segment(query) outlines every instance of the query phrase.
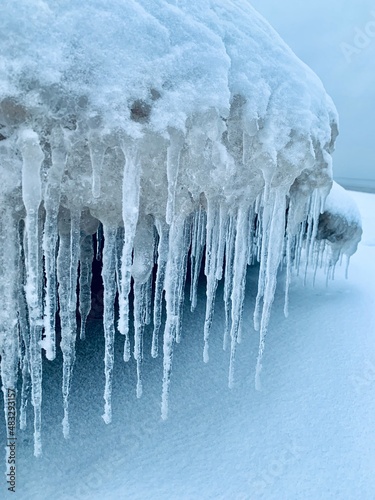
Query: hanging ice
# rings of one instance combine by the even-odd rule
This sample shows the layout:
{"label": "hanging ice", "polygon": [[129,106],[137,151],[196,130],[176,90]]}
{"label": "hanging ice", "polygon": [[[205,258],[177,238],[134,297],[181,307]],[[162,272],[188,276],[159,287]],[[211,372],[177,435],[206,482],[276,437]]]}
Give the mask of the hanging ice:
{"label": "hanging ice", "polygon": [[[337,133],[337,114],[319,79],[298,59],[246,0],[151,0],[70,2],[22,0],[3,5],[0,22],[0,139],[0,289],[2,300],[0,336],[2,390],[16,387],[18,362],[22,373],[20,425],[24,429],[30,381],[34,417],[35,455],[41,454],[42,354],[52,361],[60,347],[63,354],[62,383],[65,437],[69,435],[69,396],[74,370],[77,328],[83,341],[91,298],[92,261],[94,256],[103,263],[105,355],[104,421],[111,422],[111,397],[116,327],[124,337],[124,361],[129,361],[133,349],[137,372],[137,397],[142,395],[142,363],[145,356],[157,356],[163,345],[162,418],[167,417],[174,345],[183,340],[182,309],[187,271],[190,267],[190,295],[192,311],[196,307],[198,279],[202,265],[207,279],[206,317],[202,330],[203,360],[209,360],[209,341],[218,281],[224,278],[224,348],[229,347],[229,386],[234,384],[236,350],[244,332],[241,324],[247,266],[259,260],[261,268],[253,322],[260,335],[255,384],[259,387],[267,329],[280,265],[287,266],[285,314],[288,310],[288,287],[293,273],[304,261],[317,269],[326,258],[328,277],[333,277],[335,265],[344,253],[348,258],[355,250],[361,234],[359,217],[336,186],[323,207],[332,185],[332,154]],[[152,353],[144,353],[143,336],[153,318]],[[56,346],[56,313],[61,321],[61,344]],[[119,320],[115,325],[114,304],[118,294]],[[163,308],[166,312],[163,340],[158,341],[163,329]],[[130,328],[129,317],[133,310],[134,332]]]}

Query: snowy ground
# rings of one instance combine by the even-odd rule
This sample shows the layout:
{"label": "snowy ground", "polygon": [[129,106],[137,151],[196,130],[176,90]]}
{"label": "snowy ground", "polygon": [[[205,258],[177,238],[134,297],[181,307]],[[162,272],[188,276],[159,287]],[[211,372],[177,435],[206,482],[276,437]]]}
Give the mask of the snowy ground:
{"label": "snowy ground", "polygon": [[[235,388],[231,391],[227,388],[228,354],[222,351],[222,288],[218,292],[209,364],[205,365],[202,360],[205,287],[201,287],[197,312],[191,314],[186,303],[183,340],[175,351],[170,400],[170,418],[164,423],[160,418],[160,401],[162,370],[161,359],[153,360],[148,353],[144,365],[144,396],[138,401],[135,394],[135,363],[122,363],[122,336],[117,336],[113,399],[113,423],[107,427],[102,419],[104,377],[103,366],[104,348],[100,321],[91,321],[87,341],[79,343],[71,399],[71,439],[65,442],[61,430],[62,408],[60,392],[62,359],[44,365],[43,439],[44,453],[40,460],[33,457],[31,410],[28,430],[17,435],[17,495],[7,492],[4,475],[0,485],[0,498],[41,499],[218,499],[245,500],[260,499],[295,500],[305,499],[371,500],[375,498],[375,441],[374,426],[375,402],[375,194],[352,193],[359,205],[364,220],[364,235],[358,251],[352,258],[348,281],[344,277],[344,268],[338,268],[335,281],[326,288],[324,276],[320,275],[314,289],[310,283],[304,288],[302,278],[294,278],[290,293],[290,314],[288,320],[283,317],[283,286],[278,286],[266,346],[263,375],[263,392],[254,390],[254,370],[259,340],[251,325],[256,290],[257,268],[249,268],[245,309],[243,341],[238,350]],[[0,441],[5,443],[3,412],[1,411]]]}

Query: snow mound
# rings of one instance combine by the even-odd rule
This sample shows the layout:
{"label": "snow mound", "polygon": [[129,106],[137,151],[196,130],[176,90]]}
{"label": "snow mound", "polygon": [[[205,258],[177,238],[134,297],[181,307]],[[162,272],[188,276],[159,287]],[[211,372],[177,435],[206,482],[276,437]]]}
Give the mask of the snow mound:
{"label": "snow mound", "polygon": [[[31,400],[34,408],[35,454],[41,454],[42,348],[50,361],[56,357],[56,312],[60,312],[63,371],[64,436],[69,436],[69,394],[75,357],[77,286],[79,281],[80,336],[84,339],[86,319],[90,309],[91,262],[93,258],[92,235],[103,244],[105,358],[104,422],[110,422],[114,339],[114,302],[118,293],[120,317],[117,330],[125,337],[124,360],[131,358],[129,327],[129,292],[134,291],[134,356],[137,361],[137,396],[142,394],[143,329],[153,319],[152,357],[158,355],[164,295],[167,311],[163,339],[164,376],[161,415],[166,419],[174,343],[181,341],[181,315],[187,265],[191,265],[191,305],[195,309],[197,284],[203,256],[207,287],[207,310],[204,328],[204,361],[209,359],[209,337],[218,280],[225,276],[225,323],[224,346],[230,349],[229,386],[233,385],[236,348],[240,335],[247,265],[260,261],[259,285],[253,322],[261,337],[255,382],[259,388],[264,344],[280,263],[286,263],[288,286],[294,264],[298,267],[303,247],[309,260],[318,260],[321,246],[316,247],[319,221],[332,181],[332,154],[338,130],[337,114],[319,79],[297,58],[262,17],[245,0],[217,1],[114,0],[66,1],[21,0],[4,4],[1,17],[0,62],[0,258],[1,326],[1,373],[4,392],[16,386],[18,361],[22,369],[21,428],[26,425],[27,384],[31,378]],[[342,252],[351,253],[354,248],[346,244],[336,249],[335,258]]]}

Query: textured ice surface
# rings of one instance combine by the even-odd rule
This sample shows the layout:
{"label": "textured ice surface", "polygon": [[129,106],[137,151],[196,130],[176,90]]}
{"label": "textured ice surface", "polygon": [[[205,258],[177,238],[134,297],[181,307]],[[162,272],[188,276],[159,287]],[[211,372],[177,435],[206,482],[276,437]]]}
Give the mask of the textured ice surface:
{"label": "textured ice surface", "polygon": [[[1,333],[1,368],[3,388],[16,386],[18,359],[22,362],[25,388],[31,376],[31,398],[35,414],[35,454],[41,454],[42,350],[51,361],[56,355],[55,314],[60,313],[63,366],[64,436],[69,436],[69,393],[72,381],[77,333],[77,301],[81,317],[81,338],[88,311],[88,289],[90,281],[90,239],[96,232],[99,250],[104,233],[103,265],[105,354],[105,422],[111,422],[111,392],[113,371],[114,301],[118,292],[119,314],[118,329],[124,336],[124,361],[128,361],[133,351],[137,366],[137,396],[142,396],[143,327],[154,319],[152,355],[157,357],[164,289],[166,317],[163,338],[163,378],[162,417],[167,418],[174,343],[181,341],[183,299],[188,261],[192,270],[192,308],[196,302],[196,285],[203,256],[207,287],[207,309],[202,335],[204,361],[209,360],[209,337],[218,280],[225,276],[225,324],[224,346],[230,348],[229,386],[233,386],[236,350],[240,341],[247,265],[260,261],[260,273],[253,323],[260,336],[255,385],[259,388],[266,334],[280,265],[286,264],[288,285],[294,267],[298,269],[302,251],[317,268],[327,245],[332,247],[327,264],[330,273],[342,253],[352,254],[358,240],[358,232],[342,231],[342,238],[334,240],[319,227],[324,203],[332,184],[332,154],[338,130],[336,110],[318,78],[291,51],[262,17],[245,0],[165,2],[161,0],[68,2],[23,0],[2,6],[0,50],[0,174],[1,239],[0,260],[1,291],[3,299]],[[134,346],[129,332],[130,292],[134,292]],[[158,272],[153,285],[155,262]]]}

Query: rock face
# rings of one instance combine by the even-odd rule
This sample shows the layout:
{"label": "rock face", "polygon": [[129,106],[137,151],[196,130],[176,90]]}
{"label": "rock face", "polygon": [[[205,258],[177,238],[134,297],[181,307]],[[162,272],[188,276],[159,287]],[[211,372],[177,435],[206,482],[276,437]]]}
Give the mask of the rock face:
{"label": "rock face", "polygon": [[[153,320],[152,356],[157,356],[164,294],[166,311],[163,339],[164,371],[162,405],[162,418],[167,416],[173,345],[181,340],[181,313],[187,265],[191,266],[191,303],[195,308],[197,283],[203,255],[207,287],[207,310],[204,328],[204,361],[209,359],[209,335],[218,280],[224,277],[226,322],[223,345],[230,348],[229,386],[233,384],[236,347],[239,340],[247,265],[260,261],[259,285],[253,325],[261,332],[255,382],[259,388],[264,344],[280,263],[286,263],[288,285],[294,263],[298,266],[305,248],[308,259],[317,262],[324,248],[319,239],[335,244],[328,266],[332,268],[342,252],[353,253],[358,232],[338,229],[339,219],[323,212],[324,202],[332,184],[332,154],[338,130],[336,110],[318,78],[297,58],[273,30],[245,0],[167,2],[162,0],[66,2],[20,0],[16,5],[9,1],[2,10],[0,49],[3,57],[0,74],[0,271],[3,302],[1,329],[1,370],[3,387],[15,387],[19,359],[21,363],[24,388],[31,377],[35,424],[35,455],[41,452],[42,349],[51,361],[56,356],[56,312],[60,315],[64,368],[63,373],[64,435],[69,435],[69,392],[74,364],[77,329],[77,280],[79,284],[80,337],[84,339],[85,323],[90,310],[91,263],[94,257],[92,235],[96,234],[97,256],[102,262],[106,384],[104,420],[110,423],[114,334],[114,301],[118,293],[120,318],[117,328],[125,336],[124,361],[130,359],[129,292],[134,289],[134,356],[137,361],[137,395],[142,393],[143,328]],[[25,424],[26,391],[21,392],[21,426]]]}

